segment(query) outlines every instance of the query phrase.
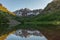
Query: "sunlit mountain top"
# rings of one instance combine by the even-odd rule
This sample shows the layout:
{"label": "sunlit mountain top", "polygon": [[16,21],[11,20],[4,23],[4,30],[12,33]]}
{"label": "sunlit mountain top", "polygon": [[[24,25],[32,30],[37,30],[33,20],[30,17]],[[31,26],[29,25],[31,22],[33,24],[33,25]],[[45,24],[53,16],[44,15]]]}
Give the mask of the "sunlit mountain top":
{"label": "sunlit mountain top", "polygon": [[10,14],[15,15],[15,14],[7,10],[9,9],[5,8],[0,2],[0,11],[7,12]]}
{"label": "sunlit mountain top", "polygon": [[0,6],[0,10],[6,12],[8,11],[1,3]]}

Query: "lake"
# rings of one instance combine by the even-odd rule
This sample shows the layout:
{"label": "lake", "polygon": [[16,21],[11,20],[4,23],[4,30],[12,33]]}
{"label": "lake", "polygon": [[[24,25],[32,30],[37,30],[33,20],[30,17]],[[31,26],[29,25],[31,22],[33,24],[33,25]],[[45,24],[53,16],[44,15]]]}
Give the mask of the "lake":
{"label": "lake", "polygon": [[41,31],[35,30],[27,30],[19,29],[21,30],[17,30],[15,33],[8,35],[6,39],[4,40],[47,40],[47,39],[44,35],[39,32]]}

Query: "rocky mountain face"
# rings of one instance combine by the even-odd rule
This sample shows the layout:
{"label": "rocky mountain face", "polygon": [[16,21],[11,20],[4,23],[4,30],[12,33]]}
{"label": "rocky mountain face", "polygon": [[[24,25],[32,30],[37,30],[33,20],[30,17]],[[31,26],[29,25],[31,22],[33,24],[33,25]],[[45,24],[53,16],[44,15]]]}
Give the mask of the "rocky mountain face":
{"label": "rocky mountain face", "polygon": [[60,10],[60,0],[53,0],[52,2],[48,4],[46,8],[45,7],[44,12],[55,12]]}
{"label": "rocky mountain face", "polygon": [[31,10],[27,8],[23,8],[25,9],[16,10],[14,13],[18,16],[25,16],[36,15],[40,14],[40,13],[42,10],[43,9]]}

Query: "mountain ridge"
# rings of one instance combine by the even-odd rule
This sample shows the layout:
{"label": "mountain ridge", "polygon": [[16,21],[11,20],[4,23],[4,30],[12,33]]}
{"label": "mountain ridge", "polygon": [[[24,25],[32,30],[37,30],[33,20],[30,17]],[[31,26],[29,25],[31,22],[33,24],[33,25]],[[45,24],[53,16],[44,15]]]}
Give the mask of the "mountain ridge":
{"label": "mountain ridge", "polygon": [[26,16],[33,15],[37,15],[43,10],[41,9],[31,10],[27,8],[23,8],[25,9],[22,9],[14,11],[14,13],[18,16]]}
{"label": "mountain ridge", "polygon": [[0,11],[7,12],[12,15],[16,15],[15,14],[7,10],[9,9],[5,8],[0,2]]}

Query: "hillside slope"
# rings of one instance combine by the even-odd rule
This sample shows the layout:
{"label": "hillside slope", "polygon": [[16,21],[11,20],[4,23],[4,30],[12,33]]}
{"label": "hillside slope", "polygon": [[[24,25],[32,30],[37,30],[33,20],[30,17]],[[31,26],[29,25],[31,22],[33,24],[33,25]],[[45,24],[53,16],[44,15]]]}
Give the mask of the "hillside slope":
{"label": "hillside slope", "polygon": [[57,1],[53,1],[47,5],[47,7],[43,10],[42,15],[41,15],[35,16],[37,17],[33,20],[42,21],[60,21],[60,1],[59,0]]}
{"label": "hillside slope", "polygon": [[[16,18],[15,14],[7,10],[7,8],[6,8],[0,4],[0,35],[7,33],[13,29],[10,27],[14,26],[18,25],[19,23],[19,22],[15,20],[15,16]],[[13,23],[14,25],[12,25]],[[13,20],[15,21],[12,21]],[[16,24],[16,25],[15,25],[15,24]]]}
{"label": "hillside slope", "polygon": [[[34,20],[38,22],[39,22],[41,23],[38,23],[42,25],[38,25],[40,26],[42,31],[41,31],[48,39],[49,40],[60,40],[60,0],[56,1],[58,0],[54,1],[48,4],[47,6],[42,13],[44,14],[40,15],[37,16],[37,18],[36,16]],[[38,28],[39,28],[40,27],[38,27]],[[43,30],[44,30],[44,31],[43,32]]]}
{"label": "hillside slope", "polygon": [[5,8],[1,3],[0,5],[0,11],[6,12],[12,15],[16,15],[15,14],[7,10],[7,8]]}

